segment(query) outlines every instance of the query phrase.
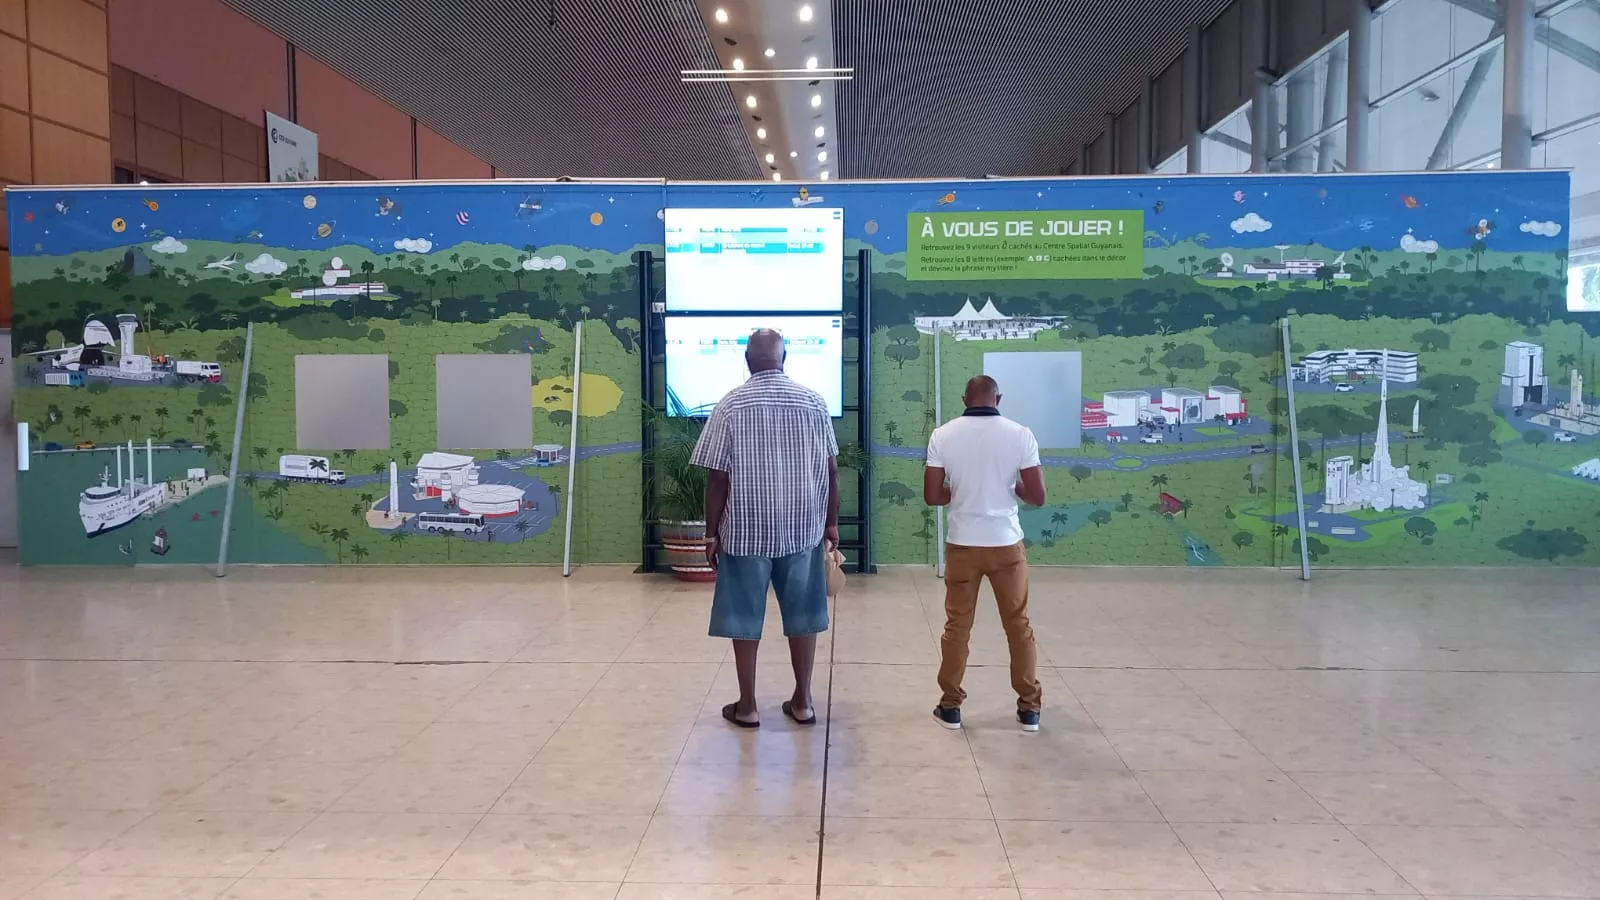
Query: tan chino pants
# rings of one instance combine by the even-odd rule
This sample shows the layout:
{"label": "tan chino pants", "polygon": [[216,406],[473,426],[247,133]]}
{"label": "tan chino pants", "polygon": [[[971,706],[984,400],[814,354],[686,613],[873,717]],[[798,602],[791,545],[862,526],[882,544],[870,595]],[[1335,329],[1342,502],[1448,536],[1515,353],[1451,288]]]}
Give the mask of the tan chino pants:
{"label": "tan chino pants", "polygon": [[940,706],[959,707],[966,696],[962,683],[968,660],[969,644],[981,582],[987,578],[995,595],[1001,620],[1009,644],[1011,681],[1018,696],[1018,709],[1039,711],[1042,700],[1042,687],[1036,676],[1036,642],[1027,611],[1029,592],[1027,559],[1023,544],[1001,547],[968,547],[951,544],[946,545],[946,623],[941,639],[941,663],[938,680],[942,693]]}

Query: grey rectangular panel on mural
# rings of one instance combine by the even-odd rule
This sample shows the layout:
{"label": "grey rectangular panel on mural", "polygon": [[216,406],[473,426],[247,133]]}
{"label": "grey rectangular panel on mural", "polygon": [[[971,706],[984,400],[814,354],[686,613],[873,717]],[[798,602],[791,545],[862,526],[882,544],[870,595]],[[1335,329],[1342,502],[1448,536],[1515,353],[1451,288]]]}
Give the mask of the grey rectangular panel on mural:
{"label": "grey rectangular panel on mural", "polygon": [[1008,417],[1030,428],[1042,449],[1079,448],[1081,440],[1082,390],[1081,352],[1025,352],[985,352],[983,366],[984,373],[997,381],[1002,395],[1002,412]]}
{"label": "grey rectangular panel on mural", "polygon": [[385,354],[360,355],[309,354],[295,356],[295,415],[297,448],[317,450],[348,449],[390,449],[388,358]]}
{"label": "grey rectangular panel on mural", "polygon": [[532,357],[527,354],[487,354],[455,355],[441,354],[436,356],[437,446],[450,449],[527,449],[532,447]]}

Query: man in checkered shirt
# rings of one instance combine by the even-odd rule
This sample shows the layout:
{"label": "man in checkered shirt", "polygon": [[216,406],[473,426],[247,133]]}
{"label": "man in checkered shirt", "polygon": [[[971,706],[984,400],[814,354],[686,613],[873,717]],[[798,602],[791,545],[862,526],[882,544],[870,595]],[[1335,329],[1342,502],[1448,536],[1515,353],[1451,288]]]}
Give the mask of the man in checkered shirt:
{"label": "man in checkered shirt", "polygon": [[826,556],[838,544],[837,442],[825,400],[784,375],[784,340],[778,332],[763,329],[750,336],[745,357],[751,378],[725,396],[710,416],[692,456],[692,463],[709,471],[706,497],[707,559],[717,571],[709,634],[732,639],[741,698],[722,709],[724,719],[741,728],[759,727],[755,690],[756,664],[769,584],[776,592],[795,676],[795,692],[781,707],[784,714],[803,726],[816,723],[810,690],[817,635],[828,628]]}

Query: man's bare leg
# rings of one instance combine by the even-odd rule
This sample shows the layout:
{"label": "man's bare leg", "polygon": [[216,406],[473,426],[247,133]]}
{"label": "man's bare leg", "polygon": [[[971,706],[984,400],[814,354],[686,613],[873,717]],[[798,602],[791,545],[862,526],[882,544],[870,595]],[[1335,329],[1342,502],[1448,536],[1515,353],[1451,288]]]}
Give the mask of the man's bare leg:
{"label": "man's bare leg", "polygon": [[817,641],[816,634],[788,638],[792,666],[795,679],[795,689],[791,701],[791,711],[795,718],[802,720],[814,717],[811,688]]}
{"label": "man's bare leg", "polygon": [[732,639],[740,697],[736,704],[735,714],[737,719],[746,722],[759,722],[759,716],[756,697],[757,656],[760,640],[748,640]]}

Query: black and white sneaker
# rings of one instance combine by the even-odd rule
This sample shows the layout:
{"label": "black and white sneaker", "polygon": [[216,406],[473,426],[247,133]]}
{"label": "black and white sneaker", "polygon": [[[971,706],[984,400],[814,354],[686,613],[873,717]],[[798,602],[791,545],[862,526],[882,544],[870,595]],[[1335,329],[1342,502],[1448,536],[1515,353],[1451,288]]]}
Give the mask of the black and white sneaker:
{"label": "black and white sneaker", "polygon": [[951,730],[960,730],[962,726],[961,712],[959,708],[936,706],[932,713],[935,718],[944,728]]}
{"label": "black and white sneaker", "polygon": [[1026,732],[1037,732],[1040,728],[1040,712],[1037,710],[1021,710],[1019,709],[1017,713],[1017,719],[1022,730]]}

